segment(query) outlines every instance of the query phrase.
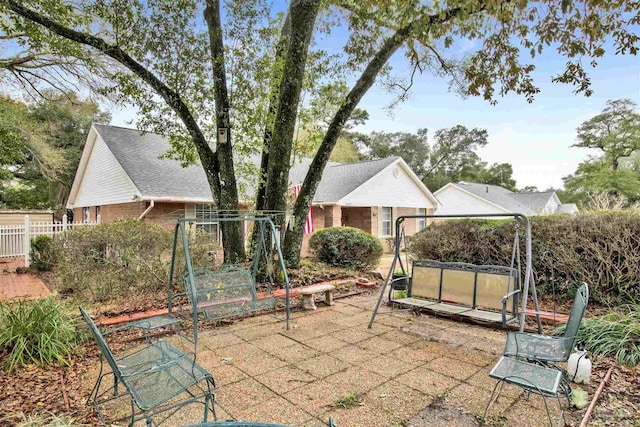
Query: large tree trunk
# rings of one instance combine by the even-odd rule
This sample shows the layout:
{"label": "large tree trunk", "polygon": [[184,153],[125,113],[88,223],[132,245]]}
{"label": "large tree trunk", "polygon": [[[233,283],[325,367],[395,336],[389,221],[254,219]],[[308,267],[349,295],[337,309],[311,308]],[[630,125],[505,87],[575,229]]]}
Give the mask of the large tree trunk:
{"label": "large tree trunk", "polygon": [[[224,58],[224,53],[219,0],[207,0],[204,16],[208,26],[214,84],[216,119],[216,125],[218,132],[218,139],[215,162],[218,166],[219,175],[217,188],[213,185],[218,194],[218,208],[224,216],[236,216],[238,208],[238,193],[234,167],[229,112],[229,105]],[[224,253],[224,261],[233,263],[245,259],[245,253],[241,226],[242,222],[221,222]],[[221,131],[226,137],[220,137]]]}
{"label": "large tree trunk", "polygon": [[405,41],[410,33],[410,25],[399,30],[385,42],[366,68],[349,93],[331,122],[320,146],[309,168],[294,207],[294,217],[292,225],[285,235],[283,253],[287,266],[298,266],[300,262],[300,255],[302,244],[305,221],[324,169],[329,159],[331,153],[345,124],[364,95],[373,84],[378,74],[388,60]]}
{"label": "large tree trunk", "polygon": [[258,182],[256,197],[256,210],[260,211],[266,208],[266,182],[268,171],[269,154],[270,150],[276,115],[278,111],[278,105],[283,67],[284,56],[287,51],[289,39],[291,31],[291,24],[290,13],[287,13],[276,47],[275,54],[275,68],[271,83],[268,109],[263,140],[263,145],[261,157],[260,174]]}
{"label": "large tree trunk", "polygon": [[[291,23],[291,33],[285,61],[283,67],[283,73],[279,93],[278,106],[269,153],[265,200],[265,207],[270,211],[283,212],[286,208],[286,197],[288,190],[288,178],[290,167],[293,140],[302,85],[304,77],[308,49],[321,0],[299,0],[290,7]],[[284,225],[284,219],[283,215],[277,215],[274,221],[278,227]]]}

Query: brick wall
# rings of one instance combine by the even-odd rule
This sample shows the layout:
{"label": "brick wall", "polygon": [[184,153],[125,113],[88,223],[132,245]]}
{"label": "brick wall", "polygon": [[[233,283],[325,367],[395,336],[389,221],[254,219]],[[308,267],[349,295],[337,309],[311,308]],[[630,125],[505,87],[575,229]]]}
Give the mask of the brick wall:
{"label": "brick wall", "polygon": [[[100,206],[100,215],[103,223],[108,223],[120,220],[128,220],[137,219],[149,206],[151,202],[137,201],[133,201],[129,203],[105,205]],[[185,203],[173,203],[157,202],[152,210],[150,210],[145,217],[146,221],[172,229],[175,225],[177,219],[185,215]],[[82,221],[82,208],[74,208],[74,221],[78,222]],[[90,208],[90,219],[92,222],[97,220],[97,211],[95,205]]]}
{"label": "brick wall", "polygon": [[357,228],[368,233],[372,233],[372,228],[373,222],[377,220],[377,217],[372,217],[372,208],[368,207],[342,207],[342,225]]}
{"label": "brick wall", "polygon": [[342,208],[337,205],[326,205],[324,211],[324,215],[325,227],[333,227],[342,225]]}

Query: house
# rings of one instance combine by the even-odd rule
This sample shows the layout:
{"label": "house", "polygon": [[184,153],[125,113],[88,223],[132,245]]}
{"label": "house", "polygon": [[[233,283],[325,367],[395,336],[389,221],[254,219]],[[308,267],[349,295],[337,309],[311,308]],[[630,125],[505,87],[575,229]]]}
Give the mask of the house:
{"label": "house", "polygon": [[483,214],[518,213],[529,216],[566,213],[571,214],[577,212],[577,207],[574,203],[566,204],[561,203],[555,191],[516,193],[500,186],[461,181],[457,183],[449,183],[438,190],[434,193],[443,206],[437,213],[447,215],[464,214]]}
{"label": "house", "polygon": [[[67,209],[72,209],[75,221],[95,221],[99,215],[104,223],[122,219],[142,219],[172,227],[178,217],[205,218],[214,216],[215,208],[205,173],[200,165],[193,165],[183,168],[178,161],[159,157],[170,147],[166,137],[127,128],[94,124],[89,132],[67,204]],[[432,213],[440,204],[400,156],[385,159],[349,164],[331,163],[326,167],[312,206],[314,229],[343,225],[357,227],[384,240],[394,234],[394,222],[398,215]],[[289,178],[292,184],[302,183],[311,159],[304,159],[292,168]],[[405,233],[411,234],[425,226],[424,221],[412,220],[405,225]]]}

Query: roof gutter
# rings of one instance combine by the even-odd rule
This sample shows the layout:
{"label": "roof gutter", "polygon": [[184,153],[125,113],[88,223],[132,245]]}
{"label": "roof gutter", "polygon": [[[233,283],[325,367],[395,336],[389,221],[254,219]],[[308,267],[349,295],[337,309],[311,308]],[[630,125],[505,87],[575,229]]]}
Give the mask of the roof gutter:
{"label": "roof gutter", "polygon": [[145,196],[140,198],[141,201],[154,201],[158,202],[179,203],[194,203],[211,204],[215,202],[211,199],[186,198],[182,197],[160,196]]}
{"label": "roof gutter", "polygon": [[154,207],[155,205],[155,201],[153,200],[151,200],[149,205],[142,213],[138,218],[138,220],[142,220]]}

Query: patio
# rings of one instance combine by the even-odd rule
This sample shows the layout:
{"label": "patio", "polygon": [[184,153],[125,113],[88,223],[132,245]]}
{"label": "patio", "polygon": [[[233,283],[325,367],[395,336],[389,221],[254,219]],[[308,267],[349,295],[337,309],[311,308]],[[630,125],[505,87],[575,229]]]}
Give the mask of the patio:
{"label": "patio", "polygon": [[[478,426],[495,382],[487,375],[504,348],[505,332],[406,312],[378,315],[372,329],[366,329],[377,296],[376,292],[338,300],[333,307],[320,306],[316,311],[297,312],[292,315],[291,329],[287,332],[284,322],[268,314],[242,320],[229,325],[201,331],[197,361],[215,377],[217,385],[215,392],[218,420],[233,419],[288,424],[298,426],[322,426],[332,417],[338,427],[359,426]],[[500,400],[491,409],[487,424],[517,426],[544,425],[546,415],[541,398],[532,395],[527,402],[520,389],[506,385]],[[179,425],[195,420],[201,413],[200,408],[186,408],[169,420],[168,425]],[[347,409],[335,406],[337,401],[351,394],[362,396],[358,403]],[[86,374],[87,388],[94,381],[98,371]],[[555,401],[549,401],[553,416],[560,414]],[[170,342],[182,344],[178,337],[169,337]],[[566,420],[572,422],[570,410]],[[384,306],[383,313],[389,313],[389,308]]]}

